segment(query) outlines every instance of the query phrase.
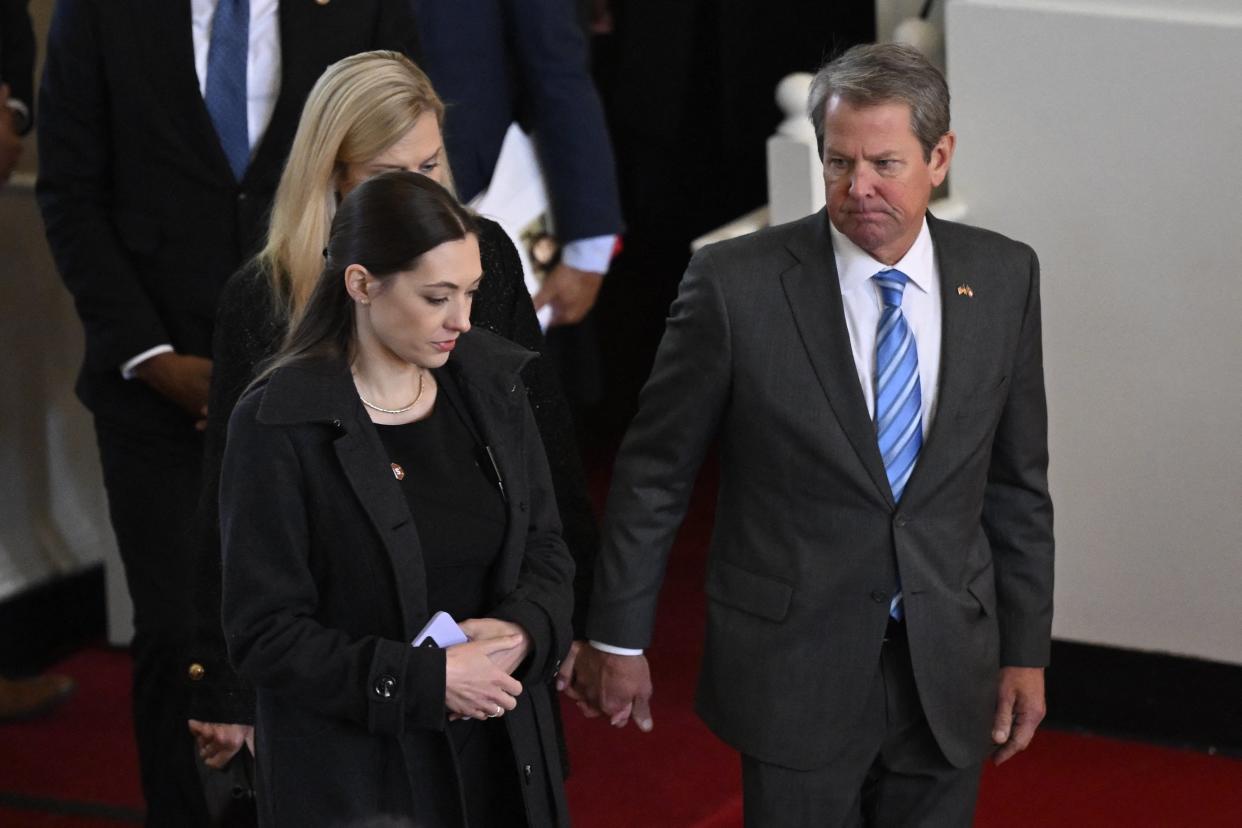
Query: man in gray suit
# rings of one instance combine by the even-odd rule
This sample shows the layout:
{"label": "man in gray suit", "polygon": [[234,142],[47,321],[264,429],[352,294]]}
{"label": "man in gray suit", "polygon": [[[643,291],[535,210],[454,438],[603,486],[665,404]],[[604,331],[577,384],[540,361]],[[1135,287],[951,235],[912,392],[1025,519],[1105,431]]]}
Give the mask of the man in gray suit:
{"label": "man in gray suit", "polygon": [[571,692],[588,710],[650,730],[650,681],[645,657],[667,556],[705,452],[715,442],[720,456],[720,482],[707,578],[709,621],[696,708],[713,731],[741,752],[746,821],[748,826],[970,825],[983,761],[990,750],[999,764],[1027,746],[1044,712],[1043,669],[1049,657],[1053,570],[1052,506],[1047,487],[1046,408],[1042,371],[1038,263],[1031,248],[988,231],[937,220],[926,211],[932,190],[945,179],[955,146],[944,77],[915,51],[896,45],[858,46],[821,68],[812,85],[810,113],[822,145],[827,212],[706,248],[689,265],[635,419],[617,459],[588,626],[592,646],[579,653]]}

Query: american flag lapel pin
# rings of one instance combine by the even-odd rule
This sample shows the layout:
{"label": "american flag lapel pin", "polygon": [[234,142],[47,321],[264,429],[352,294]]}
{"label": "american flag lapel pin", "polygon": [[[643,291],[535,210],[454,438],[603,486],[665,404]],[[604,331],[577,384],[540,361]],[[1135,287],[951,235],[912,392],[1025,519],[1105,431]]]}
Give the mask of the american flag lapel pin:
{"label": "american flag lapel pin", "polygon": [[962,283],[957,286],[956,291],[959,296],[964,296],[968,298],[973,298],[974,294],[973,288],[968,283]]}

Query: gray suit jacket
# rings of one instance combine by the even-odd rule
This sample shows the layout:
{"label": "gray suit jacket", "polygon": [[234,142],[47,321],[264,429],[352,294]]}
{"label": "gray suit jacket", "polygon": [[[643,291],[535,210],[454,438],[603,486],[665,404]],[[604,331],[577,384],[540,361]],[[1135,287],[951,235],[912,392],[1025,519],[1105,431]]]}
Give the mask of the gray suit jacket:
{"label": "gray suit jacket", "polygon": [[1038,262],[1032,249],[994,233],[928,218],[941,272],[943,315],[939,409],[901,503],[892,498],[853,360],[825,212],[710,247],[695,255],[681,286],[650,378],[616,463],[588,628],[589,638],[621,646],[648,647],[667,556],[705,453],[715,440],[720,456],[720,481],[706,587],[709,600],[706,645],[698,696],[699,714],[724,741],[761,760],[804,770],[825,765],[845,742],[875,674],[893,586],[900,571],[913,669],[930,725],[947,757],[958,766],[978,761],[987,751],[999,666],[1044,666],[1049,656],[1053,571],[1052,506],[1047,487],[1046,410],[1042,370]]}

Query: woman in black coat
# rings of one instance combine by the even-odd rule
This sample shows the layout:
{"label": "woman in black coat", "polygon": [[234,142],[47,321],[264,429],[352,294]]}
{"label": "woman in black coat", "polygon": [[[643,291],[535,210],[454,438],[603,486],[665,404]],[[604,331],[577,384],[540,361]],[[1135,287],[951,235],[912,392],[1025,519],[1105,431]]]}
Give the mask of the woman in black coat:
{"label": "woman in black coat", "polygon": [[[275,200],[267,246],[258,258],[229,281],[222,294],[216,317],[213,370],[205,443],[201,541],[194,566],[195,634],[188,665],[192,685],[190,723],[205,762],[216,768],[228,763],[250,732],[254,714],[254,693],[228,664],[220,623],[220,551],[216,497],[228,420],[241,393],[254,378],[256,366],[277,351],[293,319],[299,318],[323,263],[323,252],[337,199],[373,173],[394,168],[420,172],[445,185],[452,183],[439,132],[445,109],[424,73],[404,56],[393,52],[370,52],[349,57],[328,68],[309,95]],[[546,447],[565,538],[577,563],[575,629],[581,631],[599,534],[587,495],[569,410],[548,359],[534,359],[522,371],[537,424]],[[479,219],[479,243],[485,278],[474,300],[471,321],[537,352],[543,349],[543,339],[524,282],[517,250],[497,223]]]}
{"label": "woman in black coat", "polygon": [[[256,733],[259,818],[263,825],[348,825],[385,816],[416,826],[552,826],[568,824],[548,683],[572,642],[573,562],[563,543],[547,463],[519,372],[532,353],[485,331],[471,331],[470,308],[482,277],[475,221],[443,188],[425,176],[402,171],[382,174],[359,185],[343,200],[334,220],[323,273],[281,352],[238,404],[231,418],[220,489],[224,625],[230,658],[257,690]],[[470,641],[445,648],[411,646],[420,629],[439,609],[453,614]]]}

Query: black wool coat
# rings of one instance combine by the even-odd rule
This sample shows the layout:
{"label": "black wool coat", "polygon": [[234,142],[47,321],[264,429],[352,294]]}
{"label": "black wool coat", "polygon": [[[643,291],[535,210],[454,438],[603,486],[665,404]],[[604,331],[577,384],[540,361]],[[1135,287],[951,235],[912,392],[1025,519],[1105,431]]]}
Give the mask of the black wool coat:
{"label": "black wool coat", "polygon": [[[426,760],[427,741],[446,726],[444,651],[409,646],[431,614],[415,521],[342,360],[307,361],[281,369],[242,398],[231,417],[220,492],[223,557],[223,621],[230,656],[241,675],[256,687],[257,789],[261,825],[350,824],[382,815],[406,817],[412,792],[400,789]],[[477,328],[462,336],[445,370],[452,372],[479,436],[494,457],[505,496],[507,525],[500,557],[493,571],[491,616],[520,624],[529,634],[533,650],[514,676],[524,684],[516,710],[504,715],[531,826],[568,824],[548,683],[571,642],[573,562],[563,542],[545,456],[519,374],[531,352]]]}

